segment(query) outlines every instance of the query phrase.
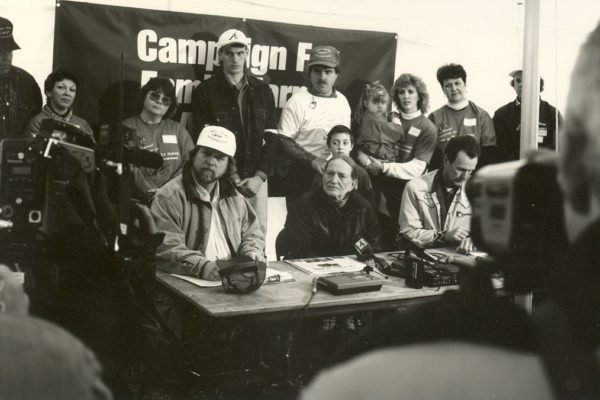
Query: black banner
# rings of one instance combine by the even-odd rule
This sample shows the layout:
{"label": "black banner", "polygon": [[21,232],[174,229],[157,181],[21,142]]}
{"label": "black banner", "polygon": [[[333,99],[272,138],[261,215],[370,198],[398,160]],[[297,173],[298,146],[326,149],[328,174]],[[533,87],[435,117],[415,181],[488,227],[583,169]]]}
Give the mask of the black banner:
{"label": "black banner", "polygon": [[53,67],[68,69],[80,79],[74,112],[91,123],[116,120],[122,55],[125,93],[123,117],[134,114],[137,103],[135,95],[140,86],[153,76],[165,76],[174,81],[181,106],[181,122],[185,123],[189,117],[192,88],[212,74],[217,56],[215,43],[220,33],[231,28],[241,29],[251,40],[248,69],[251,73],[268,81],[274,93],[277,107],[281,108],[294,91],[305,84],[303,68],[311,48],[318,45],[333,45],[342,52],[341,71],[335,86],[348,98],[353,109],[365,82],[379,80],[387,87],[391,87],[394,75],[396,48],[396,34],[305,26],[235,18],[101,5],[63,1],[56,9],[56,18]]}

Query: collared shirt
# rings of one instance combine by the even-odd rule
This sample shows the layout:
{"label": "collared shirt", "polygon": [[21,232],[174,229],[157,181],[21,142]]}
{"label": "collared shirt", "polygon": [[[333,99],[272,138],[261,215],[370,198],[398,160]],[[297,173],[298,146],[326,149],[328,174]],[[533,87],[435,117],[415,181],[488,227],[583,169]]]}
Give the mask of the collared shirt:
{"label": "collared shirt", "polygon": [[232,85],[232,89],[237,93],[237,99],[239,110],[242,126],[245,131],[245,122],[248,116],[247,106],[248,100],[246,93],[249,86],[248,80],[246,74],[243,74],[240,82],[236,85]]}
{"label": "collared shirt", "polygon": [[230,259],[232,256],[222,225],[218,209],[219,197],[219,182],[217,181],[212,191],[212,195],[196,181],[194,176],[195,191],[196,190],[201,200],[211,204],[212,211],[209,230],[207,236],[206,249],[204,253],[207,259],[212,260],[217,260]]}
{"label": "collared shirt", "polygon": [[431,193],[435,192],[437,194],[440,207],[440,212],[441,226],[445,226],[445,223],[448,213],[449,206],[452,202],[458,190],[458,187],[450,188],[444,186],[443,181],[443,169],[441,168],[436,172],[433,183]]}

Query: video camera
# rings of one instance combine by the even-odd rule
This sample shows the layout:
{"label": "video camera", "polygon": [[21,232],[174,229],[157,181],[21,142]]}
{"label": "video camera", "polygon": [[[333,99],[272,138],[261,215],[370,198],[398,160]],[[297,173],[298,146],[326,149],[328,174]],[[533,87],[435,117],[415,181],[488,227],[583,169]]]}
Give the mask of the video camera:
{"label": "video camera", "polygon": [[[117,151],[122,148],[122,162],[151,168],[159,167],[163,163],[160,154],[132,148],[127,145],[120,145],[114,129],[106,129],[98,135],[100,142],[97,146],[94,138],[73,124],[52,119],[44,119],[41,124],[39,133],[33,137],[4,139],[0,143],[0,235],[3,250],[15,248],[17,252],[24,253],[22,247],[27,246],[61,233],[67,227],[89,223],[92,218],[103,220],[111,219],[103,209],[113,209],[111,204],[99,205],[95,203],[105,195],[106,189],[100,187],[100,179],[98,166],[102,166],[109,160],[116,162]],[[124,135],[133,135],[129,129]]]}
{"label": "video camera", "polygon": [[555,153],[541,154],[527,162],[523,160],[487,166],[480,169],[469,181],[466,188],[468,198],[472,205],[471,236],[475,245],[492,256],[498,267],[505,274],[505,287],[514,293],[526,293],[534,289],[543,287],[559,269],[568,243],[563,221],[562,197],[557,180],[557,161]]}

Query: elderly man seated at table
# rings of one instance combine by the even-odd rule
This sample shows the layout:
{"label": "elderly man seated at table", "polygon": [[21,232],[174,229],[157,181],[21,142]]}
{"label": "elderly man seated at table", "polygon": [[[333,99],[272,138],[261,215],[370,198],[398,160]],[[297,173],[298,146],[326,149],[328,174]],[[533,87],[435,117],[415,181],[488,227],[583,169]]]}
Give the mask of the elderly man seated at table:
{"label": "elderly man seated at table", "polygon": [[471,207],[464,189],[466,182],[476,167],[480,153],[480,146],[473,137],[464,135],[452,138],[445,147],[442,167],[438,170],[434,171],[412,180],[407,184],[403,193],[399,217],[400,235],[424,247],[441,247],[458,245],[459,251],[468,252],[473,250],[473,246],[470,236]]}
{"label": "elderly man seated at table", "polygon": [[216,260],[224,260],[245,255],[258,260],[264,260],[264,236],[254,210],[247,201],[235,188],[228,178],[227,172],[232,164],[236,148],[236,140],[234,134],[225,128],[214,126],[207,126],[201,131],[195,149],[190,152],[190,158],[184,165],[182,174],[159,189],[150,208],[158,229],[165,233],[164,241],[157,250],[157,267],[168,272],[196,277],[209,280],[220,280]]}
{"label": "elderly man seated at table", "polygon": [[354,254],[354,244],[361,238],[366,239],[376,251],[380,249],[380,234],[376,214],[370,203],[356,192],[357,184],[357,178],[354,161],[346,155],[339,155],[332,158],[327,162],[323,172],[322,185],[302,196],[294,209],[289,210],[284,229],[280,234],[279,243],[283,243],[285,258],[300,258]]}

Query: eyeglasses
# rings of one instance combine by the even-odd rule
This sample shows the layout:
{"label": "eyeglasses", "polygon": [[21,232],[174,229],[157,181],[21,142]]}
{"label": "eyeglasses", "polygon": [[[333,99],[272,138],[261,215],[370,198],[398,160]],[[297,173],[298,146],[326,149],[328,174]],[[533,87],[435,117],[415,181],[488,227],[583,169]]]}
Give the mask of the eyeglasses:
{"label": "eyeglasses", "polygon": [[173,99],[170,97],[165,95],[158,91],[149,91],[148,94],[151,100],[160,103],[165,106],[170,106],[172,103]]}

